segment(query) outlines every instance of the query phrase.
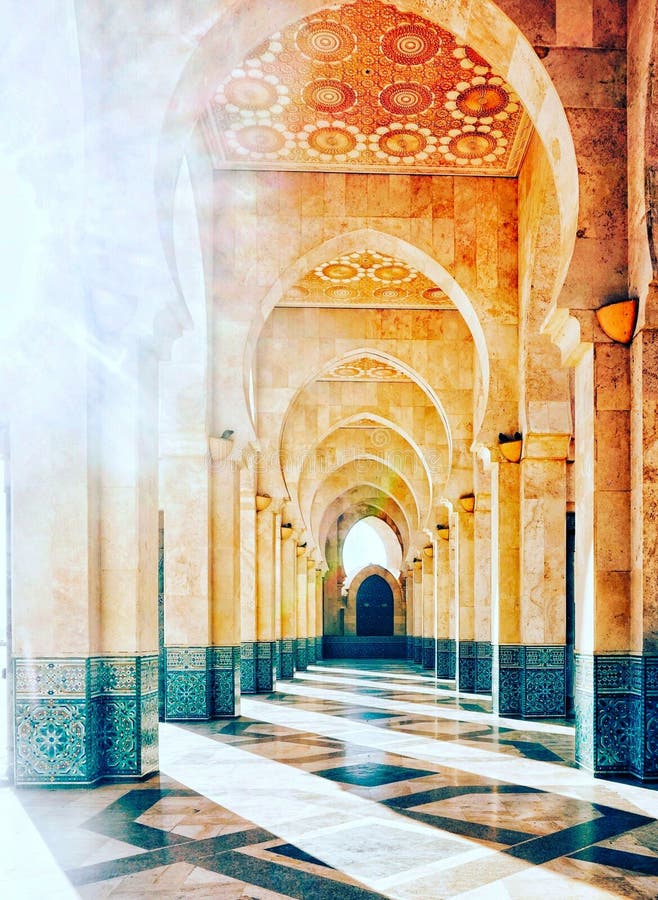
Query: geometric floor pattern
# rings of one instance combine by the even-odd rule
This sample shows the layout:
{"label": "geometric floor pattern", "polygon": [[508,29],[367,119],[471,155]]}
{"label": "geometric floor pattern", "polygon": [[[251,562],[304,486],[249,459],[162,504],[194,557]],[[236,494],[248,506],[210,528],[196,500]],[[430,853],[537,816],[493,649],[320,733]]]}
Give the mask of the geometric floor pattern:
{"label": "geometric floor pattern", "polygon": [[519,898],[654,898],[658,896],[658,791],[630,782],[594,779],[573,766],[573,729],[567,722],[526,722],[494,717],[487,698],[454,694],[447,683],[437,683],[416,666],[401,662],[329,662],[313,665],[269,694],[242,698],[242,715],[237,719],[161,727],[161,773],[139,784],[107,784],[94,789],[0,791],[0,820],[5,824],[7,856],[0,866],[0,898],[82,897],[91,898],[185,897],[266,900],[364,900],[368,898]]}

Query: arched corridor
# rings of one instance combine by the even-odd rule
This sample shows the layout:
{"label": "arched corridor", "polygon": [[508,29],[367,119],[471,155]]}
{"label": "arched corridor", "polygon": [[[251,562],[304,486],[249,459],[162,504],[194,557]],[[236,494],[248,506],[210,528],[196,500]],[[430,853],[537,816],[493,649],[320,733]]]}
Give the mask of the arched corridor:
{"label": "arched corridor", "polygon": [[[257,838],[246,848],[192,820],[150,832],[160,774],[178,785],[163,806],[196,792],[214,817],[217,798],[256,756],[271,773],[331,788],[427,840],[426,873],[458,871],[438,845],[454,846],[456,821],[470,822],[473,802],[431,793],[473,777],[503,781],[530,818],[537,805],[558,830],[515,840],[503,800],[492,801],[471,859],[488,856],[525,886],[533,876],[506,867],[567,857],[550,875],[590,879],[583,897],[617,877],[622,890],[650,895],[657,845],[651,828],[603,847],[601,835],[624,814],[644,816],[658,772],[657,348],[658,178],[654,77],[658,53],[658,0],[183,0],[114,4],[101,0],[40,0],[8,11],[0,197],[0,779],[12,817],[32,803],[49,819],[48,791],[73,790],[83,806],[105,796],[140,812],[101,846],[85,832],[73,867],[123,863],[147,850],[167,868],[190,852],[229,852],[237,873],[246,856],[276,868],[263,841],[285,840],[301,872],[311,856],[333,866],[329,840],[322,853],[231,800]],[[299,731],[313,754],[349,759],[380,750],[392,768],[422,766],[429,793],[410,813],[399,798],[415,793],[414,776],[379,784],[337,782],[293,762]],[[413,879],[386,843],[387,871],[373,874],[342,858],[334,870],[385,896]],[[216,753],[237,763],[188,785],[178,767],[185,744],[208,761]],[[237,880],[239,891],[316,896],[300,883]],[[445,876],[429,898],[482,890]],[[297,809],[296,780],[262,803]],[[590,828],[582,802],[616,809]],[[622,852],[647,857],[629,867],[642,882],[624,882]],[[633,781],[627,793],[607,785],[613,778]],[[490,749],[491,772],[474,767]],[[336,806],[338,833],[348,813]]]}

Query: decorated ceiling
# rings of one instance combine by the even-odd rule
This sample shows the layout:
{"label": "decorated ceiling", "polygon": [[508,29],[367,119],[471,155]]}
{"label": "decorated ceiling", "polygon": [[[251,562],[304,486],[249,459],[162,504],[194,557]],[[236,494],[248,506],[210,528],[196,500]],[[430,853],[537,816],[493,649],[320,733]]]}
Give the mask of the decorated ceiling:
{"label": "decorated ceiling", "polygon": [[383,307],[398,307],[451,309],[455,308],[446,294],[424,275],[407,263],[390,256],[366,249],[337,257],[315,268],[288,290],[278,305],[283,306],[359,306],[376,308]]}
{"label": "decorated ceiling", "polygon": [[217,167],[281,168],[356,171],[400,171],[516,175],[529,138],[530,123],[512,89],[473,49],[457,42],[451,33],[418,16],[377,0],[361,0],[330,8],[298,21],[256,48],[218,87],[202,125]]}

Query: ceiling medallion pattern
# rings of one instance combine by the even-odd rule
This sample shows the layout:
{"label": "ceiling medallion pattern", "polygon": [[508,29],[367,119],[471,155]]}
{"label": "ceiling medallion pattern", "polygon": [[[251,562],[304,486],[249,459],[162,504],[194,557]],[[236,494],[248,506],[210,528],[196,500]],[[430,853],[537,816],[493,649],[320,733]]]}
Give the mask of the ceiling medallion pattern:
{"label": "ceiling medallion pattern", "polygon": [[471,48],[458,44],[451,33],[415,14],[403,12],[379,0],[359,0],[330,8],[294,23],[255,49],[219,86],[203,124],[217,164],[298,168],[388,169],[393,167],[407,171],[443,171],[506,175],[517,174],[531,126],[512,88]]}
{"label": "ceiling medallion pattern", "polygon": [[288,290],[280,302],[280,306],[339,306],[437,308],[454,309],[454,305],[443,291],[418,270],[403,261],[379,252],[366,249],[339,256],[319,265]]}
{"label": "ceiling medallion pattern", "polygon": [[339,364],[335,368],[321,376],[320,381],[360,381],[397,382],[410,380],[407,375],[386,361],[374,359],[370,357],[362,357]]}

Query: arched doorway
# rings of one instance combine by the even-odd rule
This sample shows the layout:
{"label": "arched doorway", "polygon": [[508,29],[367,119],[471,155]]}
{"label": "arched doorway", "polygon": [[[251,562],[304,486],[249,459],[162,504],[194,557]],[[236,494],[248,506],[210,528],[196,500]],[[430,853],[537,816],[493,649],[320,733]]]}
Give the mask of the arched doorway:
{"label": "arched doorway", "polygon": [[357,637],[371,636],[393,636],[394,605],[393,600],[393,594],[390,586],[380,575],[374,574],[364,580],[357,591],[356,604]]}

